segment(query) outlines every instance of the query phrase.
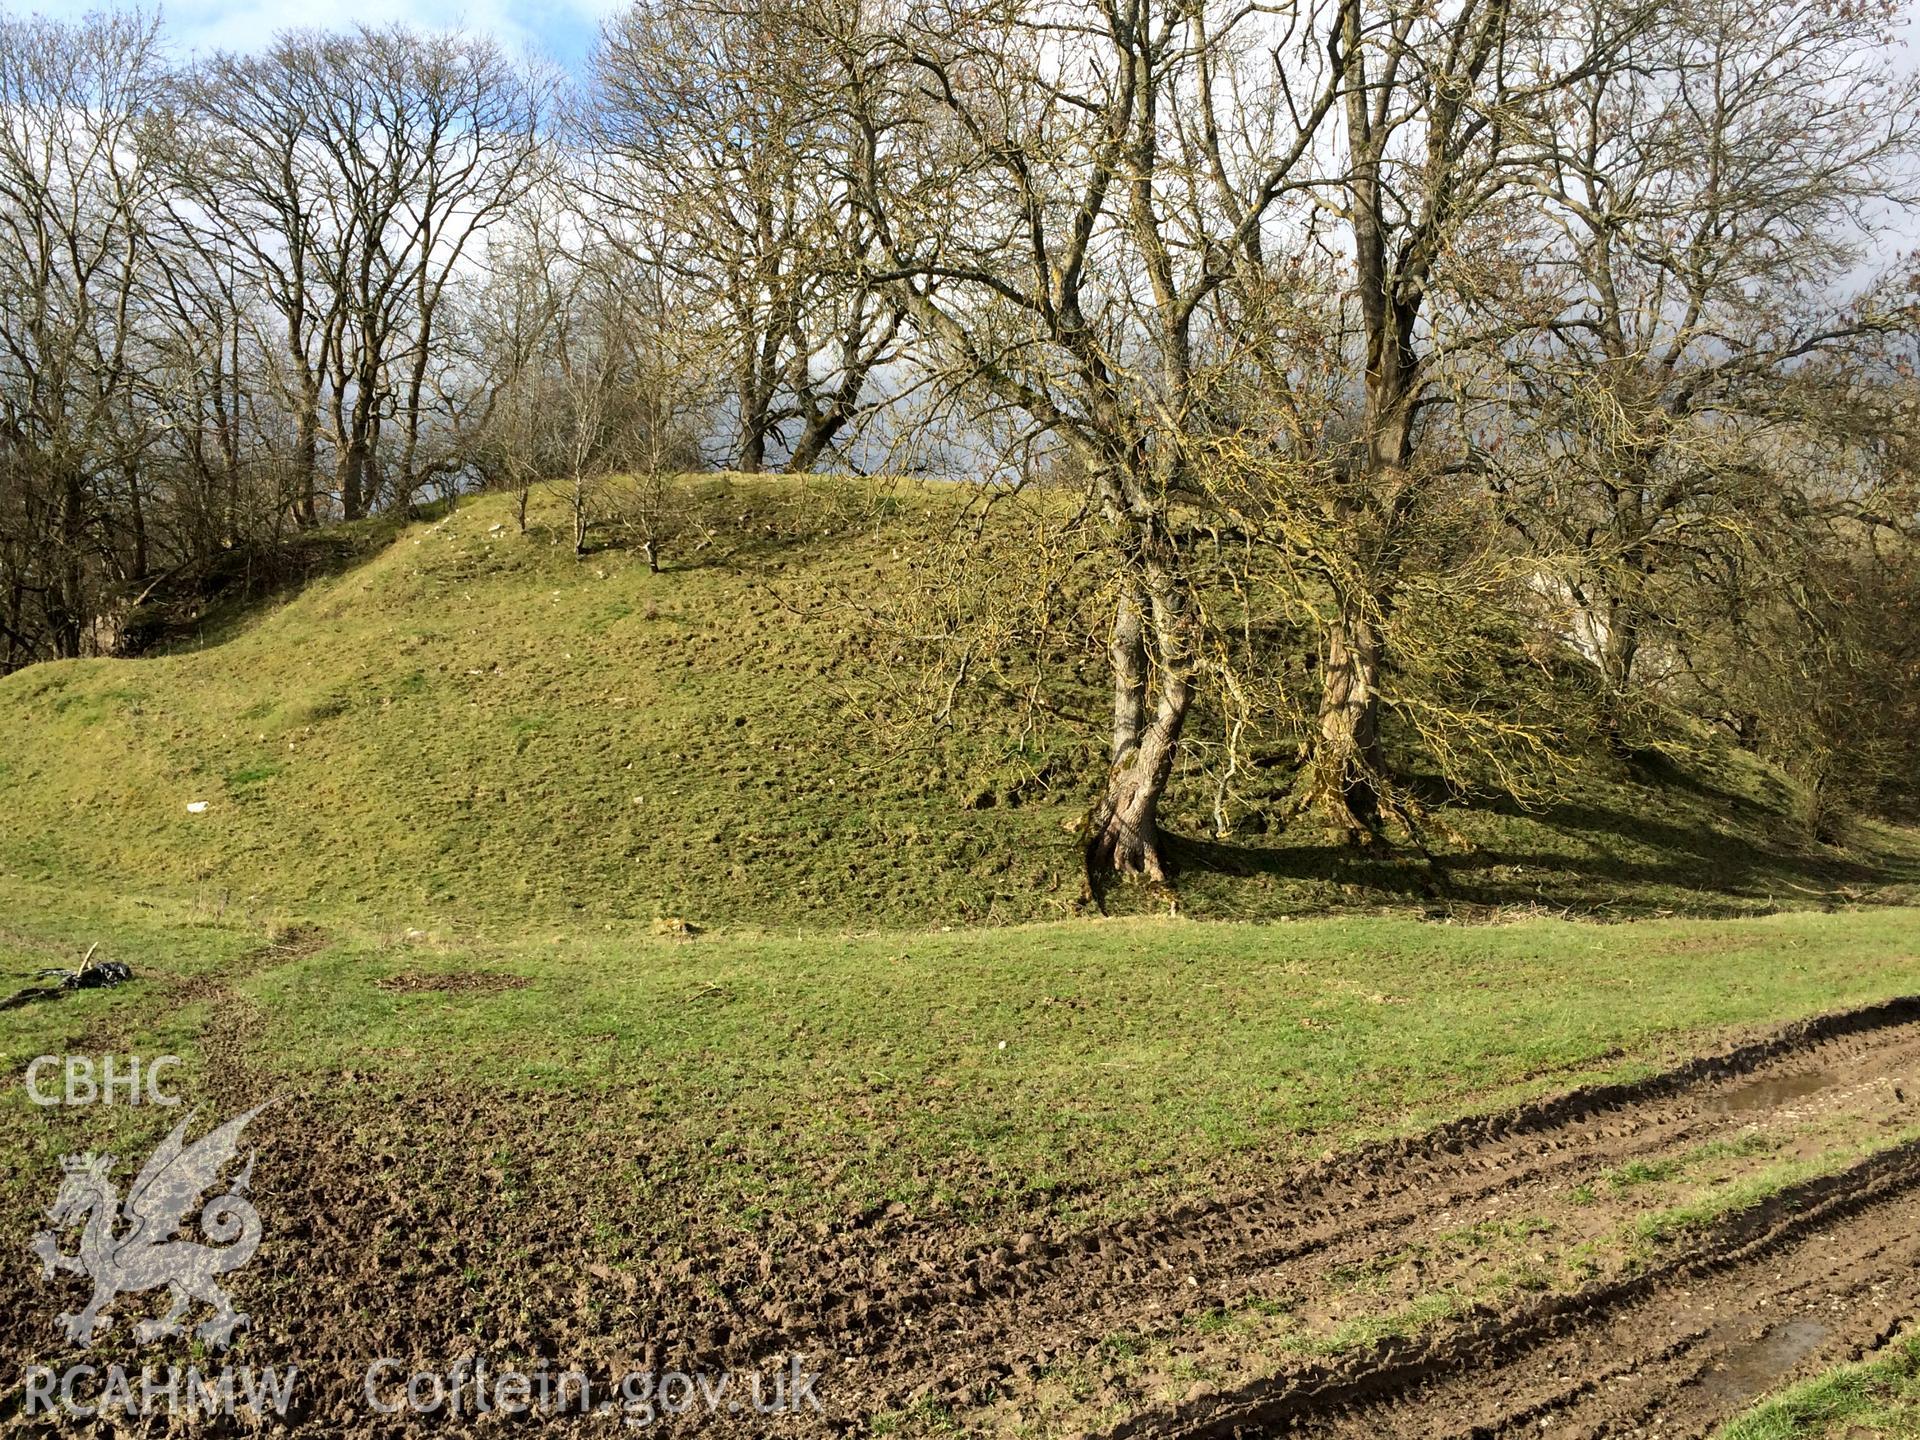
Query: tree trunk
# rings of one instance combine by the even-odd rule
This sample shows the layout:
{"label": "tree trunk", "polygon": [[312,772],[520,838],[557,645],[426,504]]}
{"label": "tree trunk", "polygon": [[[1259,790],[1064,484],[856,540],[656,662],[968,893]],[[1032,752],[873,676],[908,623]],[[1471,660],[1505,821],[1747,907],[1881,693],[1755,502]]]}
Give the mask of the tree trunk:
{"label": "tree trunk", "polygon": [[1176,687],[1179,697],[1165,696],[1154,721],[1143,734],[1138,748],[1111,769],[1106,794],[1093,813],[1087,856],[1089,874],[1139,875],[1156,882],[1167,882],[1173,874],[1165,856],[1156,812],[1169,780],[1188,706],[1189,689],[1183,682]]}
{"label": "tree trunk", "polygon": [[16,577],[9,588],[7,614],[4,627],[6,638],[6,655],[4,661],[0,661],[0,676],[13,673],[23,665],[22,655],[30,653],[31,647],[22,644],[21,628],[24,609],[24,585]]}
{"label": "tree trunk", "polygon": [[123,464],[123,480],[127,490],[128,517],[131,545],[131,555],[124,580],[136,582],[145,578],[149,565],[149,543],[138,466],[132,460]]}
{"label": "tree trunk", "polygon": [[851,320],[841,343],[845,368],[841,380],[823,406],[809,403],[803,393],[801,408],[807,418],[802,433],[790,456],[786,468],[789,473],[805,473],[811,470],[842,430],[856,416],[871,370],[888,352],[904,316],[897,308],[881,323],[876,336],[868,336],[864,297]]}
{"label": "tree trunk", "polygon": [[300,529],[313,529],[319,524],[318,499],[319,486],[316,423],[311,414],[303,411],[299,418],[295,450],[295,492],[294,501],[295,523]]}
{"label": "tree trunk", "polygon": [[[1119,604],[1110,648],[1114,665],[1114,725],[1108,789],[1091,816],[1086,861],[1089,878],[1098,874],[1140,875],[1162,884],[1171,878],[1157,823],[1157,809],[1169,779],[1193,692],[1179,630],[1180,617],[1172,597],[1157,597],[1148,607],[1154,624],[1149,637],[1138,597],[1128,593]],[[1159,658],[1159,694],[1150,723],[1145,714],[1149,682],[1148,641]]]}
{"label": "tree trunk", "polygon": [[75,658],[81,654],[81,642],[88,605],[83,551],[86,517],[86,499],[83,482],[76,473],[70,472],[62,478],[60,493],[58,577],[52,591],[52,602],[48,608],[54,659]]}
{"label": "tree trunk", "polygon": [[837,409],[823,412],[809,419],[785,466],[787,473],[802,474],[809,472],[825,452],[835,436],[844,426],[847,417]]}
{"label": "tree trunk", "polygon": [[1148,671],[1142,615],[1138,597],[1128,592],[1118,602],[1110,647],[1114,686],[1110,765],[1118,766],[1138,748],[1146,721],[1145,711]]}
{"label": "tree trunk", "polygon": [[1372,620],[1344,598],[1328,634],[1318,726],[1318,741],[1313,763],[1309,801],[1319,803],[1352,834],[1369,833],[1377,826],[1381,807],[1380,782],[1386,773],[1379,740],[1379,637]]}
{"label": "tree trunk", "polygon": [[303,351],[294,343],[293,349],[299,377],[296,401],[294,459],[295,481],[295,520],[299,528],[312,529],[319,523],[319,495],[320,481],[318,448],[319,418],[319,388],[308,369]]}
{"label": "tree trunk", "polygon": [[764,430],[751,425],[744,427],[736,469],[743,474],[756,475],[763,471],[765,462],[766,438]]}
{"label": "tree trunk", "polygon": [[758,474],[764,471],[770,401],[755,361],[755,349],[750,343],[742,363],[737,382],[737,394],[739,439],[735,468],[744,474]]}
{"label": "tree trunk", "polygon": [[354,394],[342,487],[343,518],[350,521],[362,519],[373,513],[380,498],[380,461],[379,370],[365,358],[377,355],[378,342],[370,328],[364,327],[360,344],[362,365],[354,379]]}
{"label": "tree trunk", "polygon": [[350,440],[341,457],[339,472],[339,488],[343,519],[350,521],[362,519],[363,493],[366,458],[363,442],[356,433]]}
{"label": "tree trunk", "polygon": [[1603,686],[1601,701],[1601,725],[1605,742],[1617,753],[1624,748],[1623,716],[1639,648],[1640,624],[1638,613],[1630,603],[1616,601],[1610,608],[1607,631],[1600,655]]}

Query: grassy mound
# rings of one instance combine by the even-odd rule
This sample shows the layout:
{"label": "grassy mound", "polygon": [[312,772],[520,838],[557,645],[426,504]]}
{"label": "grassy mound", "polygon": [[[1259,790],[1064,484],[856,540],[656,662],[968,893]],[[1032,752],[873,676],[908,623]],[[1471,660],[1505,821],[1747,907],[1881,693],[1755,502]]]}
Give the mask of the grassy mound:
{"label": "grassy mound", "polygon": [[[558,497],[536,497],[531,531],[521,536],[505,496],[407,527],[363,562],[207,634],[198,647],[136,660],[49,663],[0,679],[0,869],[22,878],[183,892],[275,907],[350,906],[397,919],[683,918],[697,925],[850,927],[1023,921],[1066,914],[1081,893],[1076,825],[1100,776],[1096,727],[1042,741],[988,726],[880,736],[861,717],[872,692],[874,641],[862,618],[906,580],[899,527],[952,500],[954,491],[844,481],[713,477],[687,483],[679,499],[699,522],[653,575],[636,549],[572,555]],[[1850,856],[1808,851],[1791,838],[1791,795],[1779,778],[1731,751],[1683,771],[1654,774],[1599,757],[1581,763],[1563,802],[1535,812],[1497,804],[1449,816],[1474,847],[1442,856],[1439,874],[1407,854],[1362,855],[1311,829],[1183,845],[1182,903],[1194,915],[1254,918],[1348,906],[1532,906],[1567,911],[1735,913],[1906,890],[1916,868],[1909,836],[1881,830]],[[1167,817],[1176,832],[1205,835],[1212,788],[1195,772],[1178,779]],[[1160,903],[1143,893],[1121,892],[1120,907]]]}

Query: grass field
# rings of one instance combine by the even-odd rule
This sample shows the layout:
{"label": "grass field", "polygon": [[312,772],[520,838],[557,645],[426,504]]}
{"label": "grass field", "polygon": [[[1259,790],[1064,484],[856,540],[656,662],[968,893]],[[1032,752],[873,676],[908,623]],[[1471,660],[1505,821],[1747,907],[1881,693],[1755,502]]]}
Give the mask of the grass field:
{"label": "grass field", "polygon": [[[213,913],[185,902],[118,897],[7,881],[0,957],[16,976],[92,945],[135,966],[138,984],[0,1012],[0,1045],[16,1072],[32,1054],[70,1050],[185,1054],[192,1074],[242,1064],[254,1090],[414,1094],[428,1089],[523,1097],[558,1125],[602,1123],[610,1105],[646,1127],[655,1161],[696,1188],[716,1221],[751,1227],[762,1213],[825,1220],[889,1202],[977,1219],[1038,1204],[1119,1212],[1242,1179],[1262,1167],[1598,1076],[1631,1077],[1710,1034],[1912,990],[1920,973],[1920,915],[1903,909],[1607,926],[1540,919],[1480,927],[1371,916],[1263,925],[1140,918],[947,932],[659,937],[648,924],[541,930],[505,935],[375,928],[330,914]],[[32,1174],[80,1135],[56,1112],[50,1125],[14,1087],[5,1097]]]}

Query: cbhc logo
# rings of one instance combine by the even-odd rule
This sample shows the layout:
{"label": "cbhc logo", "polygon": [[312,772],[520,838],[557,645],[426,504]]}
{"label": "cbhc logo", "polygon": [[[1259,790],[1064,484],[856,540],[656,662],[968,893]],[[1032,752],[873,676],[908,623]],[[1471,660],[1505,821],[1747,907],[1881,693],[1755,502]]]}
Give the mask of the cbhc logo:
{"label": "cbhc logo", "polygon": [[40,1055],[30,1063],[25,1074],[29,1098],[39,1106],[146,1103],[163,1106],[178,1106],[180,1099],[162,1089],[162,1072],[180,1064],[179,1056],[165,1055],[143,1061],[142,1056],[103,1056],[97,1065],[93,1057],[78,1055]]}

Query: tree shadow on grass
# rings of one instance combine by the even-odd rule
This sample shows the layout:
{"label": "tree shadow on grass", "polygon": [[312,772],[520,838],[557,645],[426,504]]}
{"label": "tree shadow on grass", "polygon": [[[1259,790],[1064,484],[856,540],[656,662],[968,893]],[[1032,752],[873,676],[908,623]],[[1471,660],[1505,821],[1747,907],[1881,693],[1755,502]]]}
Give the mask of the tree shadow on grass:
{"label": "tree shadow on grass", "polygon": [[1575,798],[1529,809],[1507,794],[1477,806],[1449,806],[1445,818],[1468,836],[1470,849],[1435,842],[1429,855],[1405,842],[1356,846],[1312,837],[1296,828],[1263,843],[1182,837],[1169,842],[1184,884],[1204,894],[1210,879],[1266,881],[1300,889],[1307,908],[1334,910],[1372,905],[1423,905],[1430,914],[1527,909],[1620,916],[1681,913],[1710,919],[1847,901],[1877,889],[1920,884],[1920,866],[1913,857],[1866,850],[1844,853],[1796,841],[1783,815],[1749,799],[1702,782],[1682,788],[1690,799],[1677,809],[1669,796],[1640,810]]}

